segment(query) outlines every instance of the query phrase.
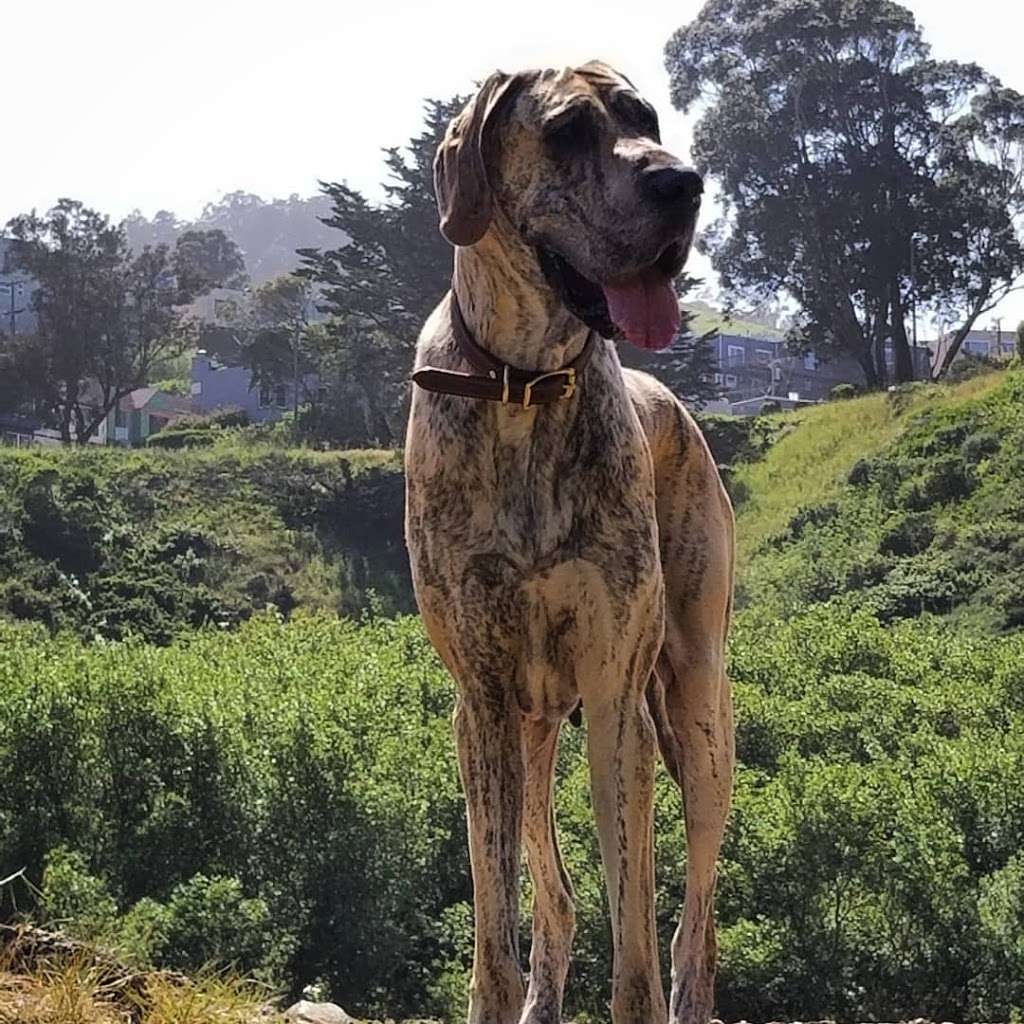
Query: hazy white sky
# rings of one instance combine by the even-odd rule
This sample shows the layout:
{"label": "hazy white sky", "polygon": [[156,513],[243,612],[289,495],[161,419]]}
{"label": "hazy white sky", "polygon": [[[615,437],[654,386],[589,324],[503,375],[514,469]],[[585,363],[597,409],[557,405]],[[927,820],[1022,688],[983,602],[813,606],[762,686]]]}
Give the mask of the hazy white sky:
{"label": "hazy white sky", "polygon": [[[7,0],[0,4],[0,58],[6,98],[0,158],[0,222],[32,208],[46,209],[60,196],[73,196],[117,218],[137,207],[149,216],[163,207],[186,217],[196,216],[205,202],[239,188],[269,197],[313,193],[318,179],[343,180],[374,195],[381,178],[381,147],[401,143],[420,127],[422,99],[466,92],[491,70],[578,63],[597,56],[621,68],[660,109],[665,143],[685,154],[689,137],[687,122],[669,107],[662,51],[671,32],[696,14],[701,0],[534,0],[415,2],[408,0],[296,0],[291,5],[254,0],[88,0]],[[909,0],[938,56],[977,61],[1024,92],[1024,4],[1010,0]],[[1024,299],[1002,313],[1024,318]]]}

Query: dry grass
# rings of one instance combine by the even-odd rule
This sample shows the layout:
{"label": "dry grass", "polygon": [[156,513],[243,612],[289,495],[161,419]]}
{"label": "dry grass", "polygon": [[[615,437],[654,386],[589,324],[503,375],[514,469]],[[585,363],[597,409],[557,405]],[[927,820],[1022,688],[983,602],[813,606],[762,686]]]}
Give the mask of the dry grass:
{"label": "dry grass", "polygon": [[258,1024],[283,1024],[284,1017],[266,1009],[271,993],[254,981],[208,971],[192,978],[161,972],[139,972],[114,965],[106,954],[87,946],[68,943],[65,952],[45,952],[24,936],[35,937],[29,929],[6,944],[0,955],[0,1024]]}

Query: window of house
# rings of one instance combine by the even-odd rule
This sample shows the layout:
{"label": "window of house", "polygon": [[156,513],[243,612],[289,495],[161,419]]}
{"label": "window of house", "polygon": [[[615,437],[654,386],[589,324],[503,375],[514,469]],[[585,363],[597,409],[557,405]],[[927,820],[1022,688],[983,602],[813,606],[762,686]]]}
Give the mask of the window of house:
{"label": "window of house", "polygon": [[259,394],[259,408],[268,408],[272,405],[271,394],[271,386],[265,383],[260,385]]}
{"label": "window of house", "polygon": [[756,358],[759,363],[764,364],[768,364],[771,360],[772,354],[770,350],[758,348],[760,349],[756,349]]}
{"label": "window of house", "polygon": [[283,409],[287,408],[287,392],[284,384],[278,384],[275,388],[275,402],[278,408]]}
{"label": "window of house", "polygon": [[736,375],[730,374],[726,374],[724,379],[726,387],[735,387],[737,384],[737,379]]}
{"label": "window of house", "polygon": [[215,299],[213,303],[213,310],[215,319],[226,321],[234,320],[237,316],[238,310],[237,303],[231,299]]}
{"label": "window of house", "polygon": [[812,351],[804,355],[803,361],[805,370],[814,371],[818,368],[817,356]]}
{"label": "window of house", "polygon": [[127,412],[119,404],[115,408],[115,427],[119,428],[123,428],[127,426]]}
{"label": "window of house", "polygon": [[734,366],[739,365],[743,365],[745,361],[745,349],[741,346],[728,345],[728,365]]}
{"label": "window of house", "polygon": [[773,380],[777,382],[782,380],[783,373],[782,370],[782,366],[777,365],[772,368],[772,372]]}

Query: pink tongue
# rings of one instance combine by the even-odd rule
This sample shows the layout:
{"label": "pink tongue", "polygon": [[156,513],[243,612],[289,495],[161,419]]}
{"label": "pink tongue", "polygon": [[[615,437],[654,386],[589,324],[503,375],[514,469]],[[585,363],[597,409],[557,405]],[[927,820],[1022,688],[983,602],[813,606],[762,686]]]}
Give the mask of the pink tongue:
{"label": "pink tongue", "polygon": [[678,301],[669,278],[652,267],[633,278],[617,284],[603,284],[603,289],[611,318],[631,343],[641,348],[651,350],[663,349],[671,344],[679,330],[680,316]]}

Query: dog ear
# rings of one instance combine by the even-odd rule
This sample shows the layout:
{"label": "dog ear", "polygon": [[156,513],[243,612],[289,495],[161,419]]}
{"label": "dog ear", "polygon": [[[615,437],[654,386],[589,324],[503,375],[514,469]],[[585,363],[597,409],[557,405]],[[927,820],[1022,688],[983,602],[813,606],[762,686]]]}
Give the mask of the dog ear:
{"label": "dog ear", "polygon": [[442,234],[454,246],[469,246],[480,240],[487,231],[493,216],[493,197],[488,175],[489,166],[492,162],[493,132],[499,114],[523,83],[523,75],[508,75],[499,71],[490,75],[463,111],[450,123],[434,159],[434,181]]}

